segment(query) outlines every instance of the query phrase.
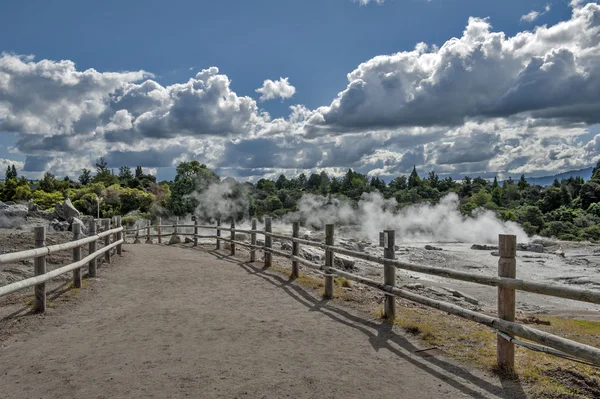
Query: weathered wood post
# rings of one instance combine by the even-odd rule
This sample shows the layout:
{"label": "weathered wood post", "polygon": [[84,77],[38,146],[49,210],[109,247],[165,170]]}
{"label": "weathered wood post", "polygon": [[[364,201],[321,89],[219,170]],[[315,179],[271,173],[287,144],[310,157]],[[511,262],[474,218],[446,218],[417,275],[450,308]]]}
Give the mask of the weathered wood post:
{"label": "weathered wood post", "polygon": [[[252,246],[250,252],[250,262],[255,262],[256,258],[256,250],[254,246],[256,246],[256,234],[257,233],[253,232],[251,234],[251,244]],[[257,222],[256,219],[252,219],[251,226],[251,230],[256,231]]]}
{"label": "weathered wood post", "polygon": [[[45,282],[40,284],[36,284],[34,288],[35,300],[33,311],[37,313],[42,313],[46,311],[46,286]],[[34,244],[36,248],[45,247],[46,231],[46,226],[36,226],[34,229]],[[34,258],[34,271],[36,276],[42,275],[46,273],[46,259],[44,255]]]}
{"label": "weathered wood post", "polygon": [[[122,227],[122,219],[120,215],[116,217],[117,224],[116,228]],[[122,256],[122,244],[118,244],[117,247],[117,254],[120,256]],[[119,232],[117,232],[117,240],[119,241],[121,240],[123,236],[123,232],[121,231]]]}
{"label": "weathered wood post", "polygon": [[385,247],[384,234],[384,232],[379,232],[379,246],[381,247]]}
{"label": "weathered wood post", "polygon": [[145,243],[148,244],[153,244],[152,238],[151,235],[151,220],[147,220],[146,236],[146,240]]}
{"label": "weathered wood post", "polygon": [[[330,267],[333,267],[334,259],[334,253],[329,249],[325,249],[325,266],[326,272],[325,277],[325,289],[324,298],[329,299],[333,298],[334,288],[334,276],[326,271]],[[325,240],[325,244],[330,246],[334,245],[334,224],[326,224]]]}
{"label": "weathered wood post", "polygon": [[[103,222],[103,226],[105,231],[106,231],[110,230],[110,220],[108,219],[104,219]],[[106,251],[105,254],[105,261],[106,263],[110,263],[111,259],[110,251]],[[110,235],[106,235],[104,241],[105,246],[111,245],[110,244]]]}
{"label": "weathered wood post", "polygon": [[216,232],[217,237],[216,242],[216,250],[220,250],[220,243],[221,243],[219,238],[221,235],[221,231],[219,228],[221,225],[221,219],[217,217],[216,222],[217,227]]}
{"label": "weathered wood post", "polygon": [[156,225],[157,231],[157,241],[160,245],[162,243],[161,230],[162,218],[159,217],[157,221],[157,227]]}
{"label": "weathered wood post", "polygon": [[230,234],[231,244],[230,242],[231,254],[232,256],[235,255],[235,242],[234,244],[235,236],[235,218],[233,217],[231,221],[231,229]]}
{"label": "weathered wood post", "polygon": [[[384,258],[393,260],[395,257],[395,230],[386,230],[383,232],[384,238]],[[385,294],[384,313],[384,317],[393,321],[396,316],[396,305],[395,296],[389,294]],[[391,265],[384,265],[384,284],[395,287],[396,279],[396,268]]]}
{"label": "weathered wood post", "polygon": [[[499,252],[500,258],[498,262],[498,277],[516,278],[516,235],[505,235],[501,234],[499,237]],[[513,322],[515,321],[515,289],[498,287],[498,318]],[[515,353],[514,344],[508,341],[499,335],[497,335],[497,362],[500,369],[510,373],[514,372],[514,357]]]}
{"label": "weathered wood post", "polygon": [[141,226],[139,227],[137,227],[138,223],[137,222],[134,226],[136,229],[135,233],[135,237],[134,244],[141,244],[141,242],[139,238],[139,233]]}
{"label": "weathered wood post", "polygon": [[[88,262],[88,276],[94,279],[97,275],[97,262],[96,258],[94,258]],[[96,227],[96,222],[92,220],[89,224],[89,236],[93,236],[97,234]],[[88,251],[90,255],[96,252],[97,246],[97,241],[93,241],[88,244]]]}
{"label": "weathered wood post", "polygon": [[[293,259],[292,261],[292,265],[291,278],[299,278],[299,266],[298,261]],[[292,238],[299,238],[299,222],[295,221],[297,222],[293,222],[292,229]],[[299,256],[299,243],[295,241],[292,241],[292,256]]]}
{"label": "weathered wood post", "polygon": [[198,246],[198,233],[199,235],[198,226],[198,216],[194,217],[194,244],[192,245],[197,246]]}
{"label": "weathered wood post", "polygon": [[[73,288],[81,288],[82,284],[81,268],[77,268],[73,270]],[[73,240],[76,241],[81,238],[81,225],[75,222],[72,226],[73,236]],[[81,246],[76,246],[78,247],[73,248],[73,262],[77,262],[77,261],[81,260]]]}
{"label": "weathered wood post", "polygon": [[[269,235],[265,235],[265,239],[264,262],[264,267],[271,267],[272,263],[272,253],[269,251],[272,247],[272,237]],[[270,233],[272,232],[272,220],[269,216],[264,218],[265,226],[265,232]]]}

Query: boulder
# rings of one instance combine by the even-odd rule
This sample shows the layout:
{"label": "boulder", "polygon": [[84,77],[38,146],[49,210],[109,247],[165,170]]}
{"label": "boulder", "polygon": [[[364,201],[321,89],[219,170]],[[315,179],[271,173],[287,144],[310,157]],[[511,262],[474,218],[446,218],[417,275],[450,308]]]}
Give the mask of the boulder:
{"label": "boulder", "polygon": [[356,262],[354,259],[347,256],[339,255],[335,255],[334,258],[334,267],[350,270],[354,268]]}
{"label": "boulder", "polygon": [[286,250],[291,251],[292,249],[292,243],[287,241],[283,241],[281,244],[281,248],[282,250]]}
{"label": "boulder", "polygon": [[178,235],[175,234],[171,235],[168,245],[178,244],[181,243],[181,239]]}
{"label": "boulder", "polygon": [[0,202],[0,216],[7,218],[25,218],[28,214],[28,209],[27,205],[15,204],[9,201],[5,203]]}
{"label": "boulder", "polygon": [[62,204],[59,202],[57,202],[55,206],[55,210],[54,212],[56,216],[57,219],[61,219],[63,220],[65,219],[64,214],[62,207]]}
{"label": "boulder", "polygon": [[544,247],[542,244],[536,243],[518,243],[517,246],[517,250],[524,251],[534,252],[539,253],[543,253],[544,251]]}
{"label": "boulder", "polygon": [[433,246],[431,245],[425,245],[425,250],[431,250],[442,251],[442,248]]}
{"label": "boulder", "polygon": [[194,243],[194,240],[193,239],[189,237],[185,237],[184,242],[185,243]]}
{"label": "boulder", "polygon": [[64,219],[69,221],[73,218],[80,218],[80,213],[73,205],[70,199],[68,198],[67,198],[62,205],[62,210],[64,217]]}
{"label": "boulder", "polygon": [[480,244],[473,244],[471,247],[472,250],[497,250],[499,246]]}
{"label": "boulder", "polygon": [[315,262],[321,261],[323,255],[316,249],[312,247],[302,246],[300,248],[300,257],[310,261]]}

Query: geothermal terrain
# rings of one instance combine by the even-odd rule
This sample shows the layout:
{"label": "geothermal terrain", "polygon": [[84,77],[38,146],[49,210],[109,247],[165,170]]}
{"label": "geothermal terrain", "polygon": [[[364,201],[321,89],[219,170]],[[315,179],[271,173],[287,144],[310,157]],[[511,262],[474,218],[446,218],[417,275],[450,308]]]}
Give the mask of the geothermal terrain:
{"label": "geothermal terrain", "polygon": [[[533,244],[521,245],[521,250],[517,251],[517,278],[545,283],[591,289],[600,289],[600,245],[583,242],[562,242],[550,240],[532,240]],[[409,262],[469,272],[484,275],[497,275],[498,253],[492,242],[488,239],[483,242],[461,242],[408,240],[402,241],[397,238],[396,253],[397,259]],[[429,297],[455,303],[466,308],[492,313],[496,311],[496,288],[458,281],[401,270],[397,270],[397,284]],[[600,320],[600,306],[591,304],[534,294],[517,292],[517,311],[526,314],[550,314]],[[72,240],[72,232],[51,229],[53,221],[32,215],[20,219],[20,224],[14,221],[0,229],[0,254],[33,248],[32,226],[43,224],[49,225],[46,243],[51,244]],[[383,255],[383,250],[375,240],[356,236],[356,225],[336,230],[336,245],[355,251],[360,251],[379,256]],[[383,278],[383,266],[341,255],[336,255],[335,266],[376,280]],[[0,286],[33,276],[33,261],[29,260],[0,266]],[[301,245],[300,255],[306,259],[319,263],[324,261],[324,250]],[[66,251],[48,257],[48,271],[70,262],[72,252]],[[323,242],[325,237],[321,229],[302,229],[300,237]],[[291,243],[285,240],[273,239],[273,248],[287,251],[291,250]],[[274,225],[274,233],[290,235],[290,224]],[[249,234],[235,234],[238,240],[249,241]],[[214,230],[201,230],[200,234],[214,234]],[[263,235],[257,234],[258,243],[263,244]],[[191,229],[180,229],[179,233],[192,233]],[[240,248],[239,257],[247,256],[244,249]],[[289,260],[275,257],[276,262],[289,262]],[[65,275],[59,283],[69,280],[71,276]],[[215,240],[200,240],[206,244],[211,244]],[[169,233],[170,229],[164,228],[162,233]],[[129,242],[133,242],[133,236],[128,236]],[[182,245],[192,245],[183,240]],[[360,284],[351,289],[361,289]],[[244,225],[239,227],[247,230],[248,226]],[[191,221],[180,221],[185,225]],[[164,224],[173,223],[165,220]]]}

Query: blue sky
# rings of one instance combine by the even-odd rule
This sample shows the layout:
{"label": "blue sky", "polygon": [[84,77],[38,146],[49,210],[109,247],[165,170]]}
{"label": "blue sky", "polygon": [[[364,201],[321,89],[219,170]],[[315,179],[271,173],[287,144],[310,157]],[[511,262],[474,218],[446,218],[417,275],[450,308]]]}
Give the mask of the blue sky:
{"label": "blue sky", "polygon": [[[92,68],[100,73],[144,70],[154,76],[125,80],[127,84],[152,79],[164,88],[184,83],[204,69],[215,66],[230,82],[230,90],[236,96],[254,99],[257,110],[249,113],[269,112],[269,120],[249,125],[245,114],[243,127],[229,126],[223,130],[212,125],[205,129],[169,122],[168,132],[135,134],[125,129],[113,133],[127,139],[111,139],[100,126],[113,116],[103,112],[93,130],[56,128],[73,122],[73,117],[64,117],[55,109],[35,124],[14,110],[17,106],[34,103],[26,96],[16,98],[0,91],[0,122],[13,112],[16,122],[0,124],[0,159],[17,162],[31,177],[49,168],[58,174],[74,173],[102,154],[118,162],[120,154],[146,152],[146,166],[169,178],[173,168],[163,165],[185,159],[198,159],[226,174],[250,179],[282,172],[293,174],[306,170],[325,169],[334,175],[348,167],[385,176],[403,173],[413,163],[422,169],[437,169],[450,174],[502,172],[502,159],[483,165],[492,158],[485,154],[460,166],[460,148],[471,145],[469,139],[498,140],[495,152],[515,141],[504,131],[491,131],[487,123],[493,118],[505,118],[508,129],[530,128],[533,119],[522,112],[490,111],[483,122],[469,110],[459,122],[441,117],[438,123],[373,113],[358,121],[323,111],[328,129],[316,136],[298,131],[311,132],[308,114],[322,107],[331,107],[338,94],[350,88],[347,75],[374,57],[412,51],[419,42],[441,47],[453,38],[462,38],[470,17],[488,18],[491,32],[503,32],[507,38],[542,25],[550,27],[573,18],[573,10],[586,4],[570,5],[568,1],[389,0],[362,5],[351,0],[164,1],[24,1],[4,3],[0,17],[0,51],[13,56],[34,56],[29,62],[70,60],[79,72]],[[547,168],[539,159],[524,165],[507,156],[505,173],[529,172],[534,175],[590,165],[597,154],[588,152],[598,131],[595,120],[539,115],[532,118],[556,132],[564,141],[549,149]],[[295,89],[293,97],[259,101],[257,90],[267,78],[275,81],[285,77]],[[283,127],[276,135],[265,133],[265,125],[281,117],[289,124],[290,105],[303,105],[306,125]],[[589,148],[580,155],[582,162],[556,162],[556,152],[578,146]],[[280,164],[261,163],[255,140],[270,144]],[[19,138],[31,143],[42,136],[73,142],[72,146],[16,144]],[[97,95],[83,93],[78,102],[90,96],[107,106],[106,96],[117,95],[124,87],[117,85]],[[334,153],[357,151],[357,144],[376,136],[374,143],[364,143],[364,153],[345,159]],[[152,165],[147,154],[167,150],[172,158]],[[188,104],[184,106],[187,121],[207,117]],[[427,148],[442,139],[456,155],[439,157],[446,147]],[[222,156],[234,153],[248,162],[224,162]],[[393,137],[419,136],[418,140],[392,144]],[[475,132],[455,132],[474,123],[479,124]],[[79,146],[93,137],[94,147],[83,151]],[[63,95],[60,84],[53,89],[59,102]],[[521,18],[532,11],[539,13],[532,21]],[[560,43],[554,48],[542,49],[541,57],[561,47]],[[78,158],[72,171],[66,159]],[[333,147],[317,157],[318,148]],[[396,153],[382,158],[382,150]],[[108,107],[116,112],[120,105]],[[595,98],[587,107],[597,105]],[[240,147],[248,141],[247,151]],[[441,110],[430,108],[432,115]],[[434,140],[423,139],[438,134]],[[414,129],[427,131],[416,134]]]}

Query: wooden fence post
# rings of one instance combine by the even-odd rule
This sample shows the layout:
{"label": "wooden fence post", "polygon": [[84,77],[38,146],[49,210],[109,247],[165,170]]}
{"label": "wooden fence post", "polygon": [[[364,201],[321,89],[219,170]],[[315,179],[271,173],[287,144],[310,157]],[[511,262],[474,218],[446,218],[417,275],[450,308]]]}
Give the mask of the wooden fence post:
{"label": "wooden fence post", "polygon": [[[395,257],[395,230],[385,230],[383,234],[384,236],[384,258],[393,260]],[[388,294],[385,295],[384,312],[384,317],[392,320],[393,321],[396,316],[396,305],[395,296]],[[396,279],[396,268],[391,265],[384,265],[384,284],[395,287]]]}
{"label": "wooden fence post", "polygon": [[[264,267],[271,267],[272,263],[272,253],[269,251],[272,247],[272,237],[269,235],[265,235],[265,239],[264,262]],[[269,216],[264,218],[265,226],[265,232],[272,233],[272,220]]]}
{"label": "wooden fence post", "polygon": [[[88,262],[88,276],[94,279],[97,275],[97,262],[96,258],[94,258]],[[96,226],[96,222],[92,220],[89,224],[89,237],[97,234]],[[88,251],[90,255],[96,252],[97,246],[97,241],[91,241],[88,246]]]}
{"label": "wooden fence post", "polygon": [[230,246],[231,250],[231,254],[232,256],[235,255],[235,243],[233,242],[235,239],[235,220],[236,219],[232,218],[231,223],[231,228],[230,237],[232,241],[231,240]]}
{"label": "wooden fence post", "polygon": [[[291,277],[294,278],[298,278],[299,276],[299,266],[298,261],[294,260],[292,262],[292,266]],[[297,238],[299,237],[299,222],[295,221],[297,222],[293,222],[292,229],[292,237]],[[292,243],[292,255],[294,256],[298,256],[299,254],[299,246],[298,242],[294,241]]]}
{"label": "wooden fence post", "polygon": [[140,227],[137,227],[138,225],[137,221],[136,224],[133,226],[136,228],[135,235],[134,244],[141,244],[141,242],[139,238],[139,228],[141,228],[141,224],[140,222]]}
{"label": "wooden fence post", "polygon": [[[251,247],[250,254],[250,262],[255,262],[256,258],[256,251],[255,247]],[[254,246],[256,245],[256,233],[254,232],[252,233],[251,234],[251,245]],[[256,230],[257,223],[256,219],[252,219],[251,230],[254,231]]]}
{"label": "wooden fence post", "polygon": [[[46,311],[46,283],[36,284],[34,288],[35,300],[33,312],[42,313]],[[34,245],[37,249],[46,245],[45,241],[46,237],[46,230],[45,226],[36,226],[34,229]],[[36,276],[42,275],[46,273],[46,261],[45,256],[39,256],[34,259],[34,271]]]}
{"label": "wooden fence post", "polygon": [[153,244],[152,238],[151,235],[151,220],[147,220],[147,227],[146,231],[147,231],[146,235],[146,239],[145,243],[148,244]]}
{"label": "wooden fence post", "polygon": [[[499,252],[500,258],[498,262],[498,277],[516,278],[516,235],[505,235],[501,234],[499,237]],[[515,321],[515,289],[498,287],[498,318],[513,322]],[[497,362],[500,369],[510,373],[514,372],[514,357],[515,353],[514,344],[508,341],[499,335],[497,335]]]}
{"label": "wooden fence post", "polygon": [[[73,288],[81,288],[82,284],[81,268],[73,269]],[[73,239],[74,241],[78,240],[83,237],[81,237],[81,225],[77,223],[72,223]],[[76,246],[78,247],[73,248],[73,261],[76,262],[81,260],[81,246]]]}
{"label": "wooden fence post", "polygon": [[198,217],[195,217],[194,220],[194,246],[198,246],[198,238],[197,236],[199,232],[198,229]]}
{"label": "wooden fence post", "polygon": [[161,230],[162,218],[159,217],[157,221],[157,227],[156,225],[157,231],[157,241],[160,245],[162,243]]}
{"label": "wooden fence post", "polygon": [[381,247],[385,247],[384,236],[384,232],[379,232],[379,246]]}
{"label": "wooden fence post", "polygon": [[216,250],[220,250],[220,241],[219,237],[221,236],[221,230],[217,228],[220,227],[221,225],[221,220],[222,219],[218,218],[216,220],[217,227],[216,233],[217,237],[216,242]]}
{"label": "wooden fence post", "polygon": [[[324,299],[333,299],[334,283],[334,276],[326,271],[325,278],[325,288]],[[326,229],[325,244],[333,246],[334,244],[334,224],[326,224]],[[325,268],[333,267],[334,253],[329,249],[325,249]]]}
{"label": "wooden fence post", "polygon": [[[103,226],[105,231],[110,230],[110,220],[108,219],[104,219],[103,222]],[[106,263],[110,263],[111,259],[110,251],[106,251],[105,254],[105,259]],[[110,235],[106,235],[108,236],[105,236],[104,241],[105,246],[111,245],[110,244]]]}
{"label": "wooden fence post", "polygon": [[[120,256],[122,256],[122,244],[118,244],[117,247],[117,254]],[[117,226],[115,227],[122,227],[122,219],[120,215],[118,216],[117,217]],[[121,231],[117,233],[117,240],[119,241],[121,240],[123,236],[123,232]]]}

